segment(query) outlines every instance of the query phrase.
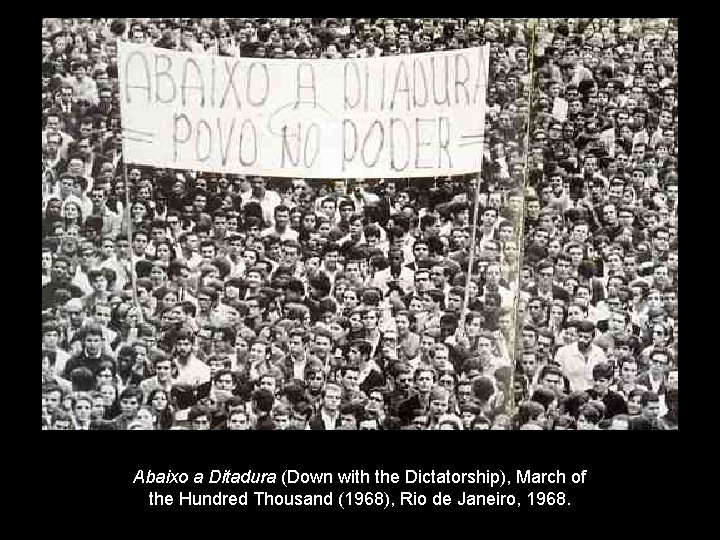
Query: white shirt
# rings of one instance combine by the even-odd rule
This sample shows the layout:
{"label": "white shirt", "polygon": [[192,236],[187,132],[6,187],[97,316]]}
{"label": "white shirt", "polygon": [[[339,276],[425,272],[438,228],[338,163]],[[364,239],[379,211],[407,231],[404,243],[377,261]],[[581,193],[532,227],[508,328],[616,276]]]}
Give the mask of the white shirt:
{"label": "white shirt", "polygon": [[192,354],[186,366],[184,366],[179,362],[177,363],[178,375],[175,382],[197,386],[210,381],[211,377],[210,367],[205,364],[193,355]]}
{"label": "white shirt", "polygon": [[559,348],[555,357],[555,362],[561,366],[565,375],[569,379],[572,391],[582,391],[593,385],[592,371],[595,365],[602,363],[607,363],[607,357],[601,348],[595,345],[591,344],[589,350],[587,360],[583,353],[579,350],[577,342]]}
{"label": "white shirt", "polygon": [[297,241],[299,236],[299,233],[288,226],[280,235],[277,230],[274,226],[262,230],[260,234],[262,238],[272,235],[279,235],[280,241],[284,241],[288,240]]}
{"label": "white shirt", "polygon": [[[379,288],[384,294],[387,294],[388,288],[388,282],[393,278],[389,267],[375,273],[371,281],[371,286]],[[406,294],[412,291],[414,287],[414,272],[409,268],[403,265],[397,279],[399,280],[403,290]]]}
{"label": "white shirt", "polygon": [[325,428],[325,430],[336,430],[336,421],[339,416],[339,412],[332,416],[328,414],[323,407],[320,414]]}
{"label": "white shirt", "polygon": [[263,212],[263,221],[272,225],[274,225],[274,209],[281,204],[281,197],[275,192],[267,189],[261,201],[251,196],[243,203],[254,201],[259,203]]}
{"label": "white shirt", "polygon": [[292,365],[293,367],[293,379],[304,380],[305,378],[305,368],[307,364],[307,360],[303,357],[300,361],[293,359]]}

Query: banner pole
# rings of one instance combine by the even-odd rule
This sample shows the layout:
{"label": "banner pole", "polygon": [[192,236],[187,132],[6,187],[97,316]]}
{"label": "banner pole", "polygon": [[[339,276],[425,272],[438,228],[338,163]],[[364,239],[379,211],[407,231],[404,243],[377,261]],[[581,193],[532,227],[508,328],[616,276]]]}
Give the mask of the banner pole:
{"label": "banner pole", "polygon": [[[127,227],[128,241],[132,247],[132,222],[131,213],[130,188],[128,184],[127,169],[127,165],[123,158],[123,176],[125,187],[125,195],[127,218]],[[133,255],[131,246],[130,260],[131,276],[131,280],[133,295],[133,302],[136,306],[138,310],[138,318],[140,322],[144,321],[142,309],[139,303],[139,299],[137,291],[137,278],[135,266],[133,262]],[[123,146],[124,144],[124,136],[123,138]]]}
{"label": "banner pole", "polygon": [[144,322],[144,315],[139,300],[137,289],[137,277],[135,265],[133,262],[132,239],[132,217],[131,210],[130,187],[128,182],[126,152],[125,143],[125,135],[123,125],[123,109],[122,104],[124,96],[122,94],[122,85],[119,85],[120,97],[119,103],[121,144],[121,157],[123,164],[123,180],[125,188],[125,200],[127,220],[127,228],[128,240],[130,247],[130,259],[129,261],[131,273],[131,279],[133,298],[133,302],[138,310],[138,319],[140,323]]}
{"label": "banner pole", "polygon": [[481,172],[477,172],[474,200],[474,204],[473,219],[471,225],[471,240],[468,267],[463,305],[458,326],[461,332],[465,332],[464,328],[467,315],[470,298],[470,292],[469,285],[471,281],[473,265],[475,256],[476,238],[477,227],[479,212],[479,201],[481,178]]}

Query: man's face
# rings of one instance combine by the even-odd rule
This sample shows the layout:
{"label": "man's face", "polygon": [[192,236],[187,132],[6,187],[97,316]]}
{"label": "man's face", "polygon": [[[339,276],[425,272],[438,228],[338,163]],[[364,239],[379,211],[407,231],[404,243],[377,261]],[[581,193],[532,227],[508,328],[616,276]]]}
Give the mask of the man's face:
{"label": "man's face", "polygon": [[440,367],[444,367],[447,364],[449,356],[449,351],[444,345],[438,344],[435,349],[434,354],[434,364]]}
{"label": "man's face", "polygon": [[426,259],[429,255],[429,250],[428,245],[423,242],[417,242],[413,247],[413,253],[416,260],[419,261]]}
{"label": "man's face", "polygon": [[546,389],[554,392],[557,394],[562,394],[564,390],[564,381],[561,375],[551,373],[547,373],[542,380],[542,387]]}
{"label": "man's face", "polygon": [[431,390],[434,383],[434,378],[432,372],[427,370],[419,373],[416,380],[416,385],[418,390],[422,393],[427,393]]}
{"label": "man's face", "polygon": [[415,287],[419,293],[423,293],[430,289],[430,273],[426,270],[422,270],[415,273]]}
{"label": "man's face", "polygon": [[321,206],[321,210],[324,215],[329,218],[334,218],[336,205],[334,200],[324,200]]}
{"label": "man's face", "polygon": [[538,271],[538,286],[543,290],[547,289],[551,287],[553,283],[554,269],[552,266],[548,266]]}
{"label": "man's face", "polygon": [[430,413],[439,416],[447,413],[449,407],[448,398],[437,398],[430,401]]}
{"label": "man's face", "polygon": [[548,232],[543,230],[537,230],[534,236],[536,246],[537,245],[543,247],[547,246],[548,241],[549,237]]}
{"label": "man's face", "polygon": [[261,390],[266,390],[274,395],[276,391],[277,385],[275,378],[271,376],[266,375],[261,378],[259,386]]}
{"label": "man's face", "polygon": [[148,240],[146,235],[142,234],[137,234],[135,238],[133,239],[132,244],[134,253],[138,256],[143,255],[147,246]]}
{"label": "man's face", "polygon": [[243,412],[232,412],[229,418],[227,426],[229,430],[249,430],[249,425],[247,415]]}
{"label": "man's face", "polygon": [[210,420],[208,415],[204,414],[195,418],[192,422],[192,430],[210,430]]}
{"label": "man's face", "polygon": [[374,330],[377,326],[377,315],[374,310],[369,310],[363,314],[362,319],[363,325],[366,330]]}
{"label": "man's face", "polygon": [[43,404],[46,409],[50,410],[58,408],[60,404],[61,395],[60,391],[54,391],[43,394]]}
{"label": "man's face", "polygon": [[[627,384],[633,384],[638,374],[638,368],[637,364],[633,361],[625,361],[622,365],[620,375],[623,382]],[[627,351],[623,351],[626,357],[628,357],[630,353],[630,350],[628,346]]]}
{"label": "man's face", "polygon": [[325,267],[332,271],[337,268],[338,259],[339,255],[337,251],[327,251],[324,257]]}
{"label": "man's face", "polygon": [[52,273],[52,278],[56,281],[64,280],[68,278],[68,265],[65,261],[57,260],[53,262],[51,271]]}
{"label": "man's face", "polygon": [[201,257],[207,261],[210,260],[214,258],[216,254],[215,246],[211,245],[201,246]]}
{"label": "man's face", "polygon": [[579,349],[583,351],[587,350],[589,348],[593,338],[593,332],[578,331],[578,337],[577,341]]}
{"label": "man's face", "polygon": [[140,404],[138,398],[134,396],[122,398],[120,401],[121,412],[125,418],[134,418],[136,415]]}
{"label": "man's face", "polygon": [[166,382],[171,380],[172,372],[172,365],[170,361],[163,361],[157,363],[155,367],[158,380],[161,381]]}
{"label": "man's face", "polygon": [[84,341],[85,349],[90,355],[95,356],[99,354],[101,350],[102,344],[102,337],[97,335],[87,335]]}
{"label": "man's face", "polygon": [[92,404],[90,400],[83,399],[79,399],[76,403],[73,410],[75,414],[77,420],[83,423],[86,423],[90,421],[90,416],[92,408]]}
{"label": "man's face", "polygon": [[99,305],[95,307],[93,319],[95,323],[99,324],[104,327],[107,327],[111,319],[111,308],[108,306],[102,306]]}
{"label": "man's face", "polygon": [[529,376],[533,376],[537,369],[537,360],[535,354],[523,354],[521,361],[521,365],[524,373]]}
{"label": "man's face", "polygon": [[290,216],[289,211],[282,210],[284,211],[277,211],[275,214],[275,219],[276,225],[278,229],[284,229],[288,225]]}
{"label": "man's face", "polygon": [[326,410],[330,412],[334,412],[338,410],[340,403],[342,390],[336,387],[332,386],[327,388],[323,400],[323,405]]}
{"label": "man's face", "polygon": [[487,268],[485,273],[486,283],[494,287],[499,286],[501,275],[501,270],[499,266],[495,264],[490,264]]}
{"label": "man's face", "polygon": [[479,356],[483,359],[489,359],[492,355],[492,344],[490,340],[486,338],[482,337],[482,338],[478,339],[477,345],[477,349]]}
{"label": "man's face", "polygon": [[246,279],[248,283],[251,287],[256,287],[261,285],[262,283],[262,279],[260,273],[255,271],[251,271],[253,272],[248,272]]}
{"label": "man's face", "polygon": [[223,215],[219,217],[214,217],[213,222],[213,226],[217,235],[222,236],[226,232],[227,228],[227,219]]}
{"label": "man's face", "polygon": [[601,395],[604,395],[607,391],[612,381],[604,376],[601,376],[594,379],[593,386],[594,390]]}
{"label": "man's face", "polygon": [[[650,368],[653,375],[658,378],[662,376],[667,368],[669,364],[669,359],[667,355],[659,353],[654,353],[650,359]],[[658,340],[656,331],[654,331],[653,334],[656,341],[656,345],[662,346],[664,341],[664,332],[662,337]],[[659,340],[662,343],[658,343]]]}
{"label": "man's face", "polygon": [[345,374],[343,378],[343,385],[346,390],[359,391],[359,387],[358,380],[359,375],[358,371],[354,370],[348,369]]}
{"label": "man's face", "polygon": [[653,421],[657,420],[660,415],[660,405],[659,401],[650,401],[643,407],[642,412],[644,418]]}
{"label": "man's face", "polygon": [[395,379],[396,385],[395,383],[396,388],[400,390],[405,390],[413,387],[413,378],[411,374],[406,372],[402,372],[397,375]]}
{"label": "man's face", "polygon": [[315,351],[322,356],[326,355],[330,351],[331,347],[331,342],[329,336],[317,336],[315,340]]}
{"label": "man's face", "polygon": [[484,211],[482,215],[482,220],[483,226],[487,227],[491,227],[494,223],[497,217],[497,212],[493,209]]}
{"label": "man's face", "polygon": [[587,225],[577,225],[573,228],[573,232],[571,240],[577,242],[584,242],[587,238],[589,231]]}
{"label": "man's face", "polygon": [[185,338],[177,340],[176,345],[176,349],[178,353],[181,357],[187,357],[190,353],[192,349],[192,342],[188,339]]}

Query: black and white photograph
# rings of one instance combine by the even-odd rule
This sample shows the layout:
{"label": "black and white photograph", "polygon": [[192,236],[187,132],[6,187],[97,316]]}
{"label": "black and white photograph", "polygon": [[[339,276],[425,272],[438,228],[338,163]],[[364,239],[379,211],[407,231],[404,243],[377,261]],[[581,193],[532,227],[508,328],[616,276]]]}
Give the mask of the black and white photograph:
{"label": "black and white photograph", "polygon": [[668,18],[44,18],[42,26],[42,430],[678,430],[678,19]]}

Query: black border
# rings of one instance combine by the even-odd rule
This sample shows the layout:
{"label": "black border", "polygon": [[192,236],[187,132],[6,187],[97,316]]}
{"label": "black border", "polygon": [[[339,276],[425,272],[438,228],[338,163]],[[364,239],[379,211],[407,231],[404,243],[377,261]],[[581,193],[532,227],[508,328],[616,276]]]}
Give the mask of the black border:
{"label": "black border", "polygon": [[[457,528],[467,526],[471,533],[511,534],[525,525],[549,535],[584,534],[595,531],[605,534],[621,534],[625,520],[644,532],[673,523],[686,503],[701,499],[698,490],[681,488],[681,480],[706,482],[710,478],[686,472],[687,462],[714,464],[684,455],[684,448],[692,448],[685,439],[681,447],[678,433],[590,434],[537,433],[529,436],[516,431],[478,437],[467,432],[411,434],[367,434],[361,439],[346,433],[264,435],[262,439],[239,440],[217,432],[202,437],[172,432],[115,436],[113,432],[96,432],[86,441],[78,434],[38,433],[36,426],[22,425],[33,432],[31,439],[13,437],[19,423],[8,409],[8,443],[22,458],[7,457],[5,471],[23,474],[22,492],[5,491],[17,504],[38,515],[41,532],[105,534],[112,531],[144,534],[157,527],[164,532],[199,524],[210,534],[225,527],[244,532],[238,525],[246,525],[272,536],[283,526],[290,526],[298,534],[342,534],[366,525],[383,537],[390,531],[376,519],[384,516],[399,529],[410,528],[406,513],[419,511],[413,525],[430,526],[441,509],[430,506],[372,512],[374,519],[366,520],[334,508],[346,527],[327,529],[329,509],[320,508],[321,520],[307,521],[303,519],[312,508],[278,510],[280,520],[267,522],[253,519],[273,510],[254,511],[231,507],[150,509],[145,501],[150,487],[131,484],[137,469],[169,470],[191,472],[225,468],[235,471],[281,471],[286,468],[317,472],[357,469],[400,471],[409,468],[462,471],[496,469],[510,470],[530,468],[543,472],[589,470],[588,483],[581,488],[565,486],[571,497],[571,507],[522,507],[512,513],[501,508],[477,507],[465,511],[449,508],[457,519],[442,523],[446,534],[461,533]],[[25,140],[30,140],[32,124],[23,117],[23,108],[10,106],[23,100],[23,80],[31,81],[35,66],[21,55],[7,68],[19,78],[5,87],[15,94],[5,98],[9,126],[19,126]],[[10,287],[7,315],[36,313],[21,287]],[[697,68],[690,66],[701,49],[684,54],[684,73],[712,73],[712,58],[705,57]],[[703,101],[686,99],[683,126],[689,123],[688,133],[702,133],[702,126],[692,126],[703,114],[693,114],[692,106]],[[28,144],[7,147],[19,163],[32,163]],[[696,160],[684,159],[682,169],[698,183],[710,171],[693,171]],[[21,35],[11,37],[15,43],[27,42],[24,27],[33,25],[20,15],[20,24],[9,26]],[[702,356],[696,353],[693,335],[684,342],[698,374]],[[24,388],[9,378],[7,385],[20,394],[12,408],[25,409]],[[704,293],[691,291],[701,279],[687,282],[685,298],[689,307]],[[12,210],[6,214],[7,223],[22,224],[26,217],[21,203],[16,220]],[[422,485],[423,492],[451,492],[449,485]],[[18,260],[34,251],[20,237]],[[11,274],[8,284],[18,282],[16,265],[4,265]],[[695,194],[686,196],[693,207],[692,219],[703,214],[695,210]],[[157,492],[176,493],[176,486],[159,486]],[[689,333],[695,334],[700,317],[694,316]],[[708,246],[691,246],[693,252],[709,253]],[[5,349],[9,368],[14,346]],[[24,341],[25,325],[21,324],[18,345]],[[25,366],[11,376],[26,378]],[[702,388],[693,373],[691,386]],[[8,321],[6,329],[15,334],[15,325]],[[241,491],[230,486],[222,490],[229,493]],[[695,239],[688,232],[686,241],[694,245]],[[704,32],[688,32],[687,37],[696,37]],[[277,492],[286,492],[280,483],[275,485]],[[580,529],[569,525],[581,519]],[[686,414],[694,423],[695,412]]]}

